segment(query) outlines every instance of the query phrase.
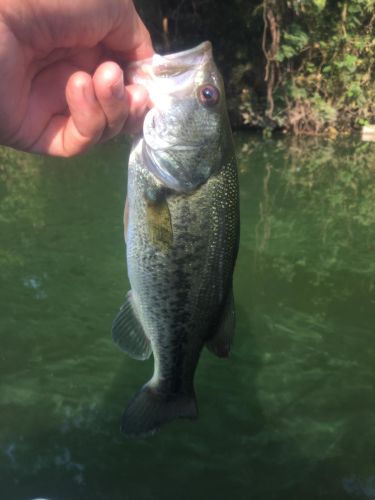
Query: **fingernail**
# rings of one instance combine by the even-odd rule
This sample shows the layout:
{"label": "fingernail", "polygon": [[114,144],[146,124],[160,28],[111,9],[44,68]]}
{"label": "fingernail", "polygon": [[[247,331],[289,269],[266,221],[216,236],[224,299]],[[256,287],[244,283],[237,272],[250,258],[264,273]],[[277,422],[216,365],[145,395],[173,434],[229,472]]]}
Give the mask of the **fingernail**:
{"label": "fingernail", "polygon": [[124,89],[124,85],[122,76],[116,83],[111,86],[111,90],[112,96],[119,100],[121,100],[123,99],[125,94]]}

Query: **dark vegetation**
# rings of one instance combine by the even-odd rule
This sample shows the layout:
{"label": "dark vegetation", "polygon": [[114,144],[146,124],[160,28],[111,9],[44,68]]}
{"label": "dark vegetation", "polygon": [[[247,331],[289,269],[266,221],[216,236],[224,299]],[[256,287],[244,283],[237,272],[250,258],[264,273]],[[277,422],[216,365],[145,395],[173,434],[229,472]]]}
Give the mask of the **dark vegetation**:
{"label": "dark vegetation", "polygon": [[300,134],[337,136],[375,121],[375,86],[374,82],[375,62],[375,0],[157,0],[136,0],[137,7],[151,32],[157,50],[162,53],[187,48],[206,39],[212,40],[217,62],[224,75],[227,87],[228,103],[233,125],[237,127],[259,127],[269,131],[280,129]]}

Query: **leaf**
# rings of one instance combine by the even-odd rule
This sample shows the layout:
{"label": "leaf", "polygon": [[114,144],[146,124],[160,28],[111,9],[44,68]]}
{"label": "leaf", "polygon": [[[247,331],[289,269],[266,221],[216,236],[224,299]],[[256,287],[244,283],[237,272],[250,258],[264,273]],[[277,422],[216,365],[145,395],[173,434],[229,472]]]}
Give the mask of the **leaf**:
{"label": "leaf", "polygon": [[315,5],[320,11],[324,9],[326,5],[326,0],[313,0],[313,2]]}

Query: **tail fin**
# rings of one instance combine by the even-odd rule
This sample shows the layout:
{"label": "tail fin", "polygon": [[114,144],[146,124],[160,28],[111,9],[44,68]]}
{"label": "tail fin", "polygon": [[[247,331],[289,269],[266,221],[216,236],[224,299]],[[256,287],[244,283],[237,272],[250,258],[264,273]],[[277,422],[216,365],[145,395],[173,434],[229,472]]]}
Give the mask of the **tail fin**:
{"label": "tail fin", "polygon": [[157,392],[146,383],[133,397],[126,408],[122,418],[121,427],[121,431],[126,435],[130,437],[139,437],[155,433],[161,425],[178,418],[186,418],[195,419],[198,415],[197,405],[195,395],[177,395],[170,397]]}

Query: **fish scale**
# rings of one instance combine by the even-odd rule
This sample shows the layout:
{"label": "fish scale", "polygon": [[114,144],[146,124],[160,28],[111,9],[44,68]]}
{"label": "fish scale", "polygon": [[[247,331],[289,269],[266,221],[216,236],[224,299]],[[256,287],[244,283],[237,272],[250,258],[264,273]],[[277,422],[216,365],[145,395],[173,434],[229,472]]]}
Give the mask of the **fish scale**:
{"label": "fish scale", "polygon": [[[126,230],[128,274],[132,289],[128,304],[114,321],[113,337],[123,350],[136,357],[139,346],[146,346],[149,340],[154,358],[154,373],[152,378],[132,399],[125,410],[121,428],[125,434],[136,436],[153,432],[163,424],[177,417],[196,418],[197,410],[194,388],[194,374],[202,348],[206,345],[218,356],[228,356],[234,332],[234,320],[232,278],[238,247],[239,229],[239,204],[237,171],[222,87],[220,103],[213,109],[206,109],[196,98],[196,87],[190,85],[186,96],[181,98],[181,77],[177,105],[173,107],[173,93],[168,103],[172,103],[171,109],[160,106],[153,120],[145,121],[143,135],[135,142],[129,159],[128,174],[127,225]],[[207,55],[203,73],[201,66],[197,67],[196,86],[217,84],[220,79],[212,59],[210,46],[204,44],[193,50]],[[152,157],[147,159],[147,141],[152,133]],[[129,332],[129,321],[122,318],[124,314],[133,315],[133,331]],[[198,144],[193,148],[183,148],[185,138],[192,144]],[[192,50],[177,57],[179,65],[187,53],[191,59]],[[135,330],[143,339],[134,346]],[[162,148],[158,149],[158,132],[162,131]],[[166,57],[166,66],[175,64],[176,59]],[[176,111],[177,107],[180,127],[176,129]],[[137,359],[143,359],[149,354],[140,352]],[[184,134],[183,130],[192,123],[194,127]],[[169,186],[169,180],[173,175],[174,181]],[[189,75],[195,74],[189,66]],[[164,147],[170,141],[170,148]]]}

